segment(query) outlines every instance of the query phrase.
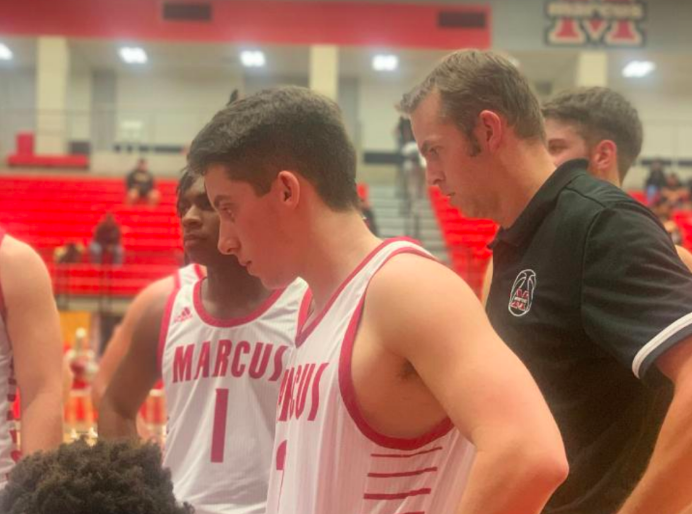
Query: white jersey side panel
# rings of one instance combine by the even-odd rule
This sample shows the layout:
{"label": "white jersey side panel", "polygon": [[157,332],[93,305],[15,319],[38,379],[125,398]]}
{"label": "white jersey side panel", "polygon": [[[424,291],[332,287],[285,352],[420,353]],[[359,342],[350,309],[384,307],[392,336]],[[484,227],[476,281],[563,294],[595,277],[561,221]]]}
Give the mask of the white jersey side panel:
{"label": "white jersey side panel", "polygon": [[[6,307],[1,284],[0,282],[0,490],[4,488],[8,474],[14,465],[15,461],[20,455],[16,444],[17,436],[13,407],[16,394],[16,384],[13,371],[13,357],[12,348],[6,326],[5,319]],[[4,237],[4,231],[0,227],[0,248]]]}
{"label": "white jersey side panel", "polygon": [[196,514],[260,514],[265,512],[269,470],[274,437],[277,398],[282,375],[296,334],[299,307],[306,290],[304,281],[295,282],[284,290],[275,293],[251,315],[243,319],[219,320],[205,312],[201,298],[202,279],[194,284],[185,285],[171,296],[164,321],[165,341],[161,353],[161,366],[169,419],[164,464],[171,469],[176,497],[195,506]]}
{"label": "white jersey side panel", "polygon": [[275,451],[267,510],[268,514],[449,514],[456,512],[474,456],[474,449],[447,419],[429,433],[414,439],[395,439],[378,433],[370,427],[359,411],[351,378],[351,357],[366,289],[373,275],[390,259],[401,253],[412,253],[431,258],[425,250],[407,240],[393,240],[385,242],[364,261],[345,282],[322,313],[301,332],[281,387],[277,417]]}

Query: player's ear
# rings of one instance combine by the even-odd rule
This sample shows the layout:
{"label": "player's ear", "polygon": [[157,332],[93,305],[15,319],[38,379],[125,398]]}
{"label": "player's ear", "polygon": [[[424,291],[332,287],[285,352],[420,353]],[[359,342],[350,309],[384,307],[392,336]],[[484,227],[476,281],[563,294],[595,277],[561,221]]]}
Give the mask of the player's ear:
{"label": "player's ear", "polygon": [[608,175],[613,170],[617,171],[617,157],[618,159],[617,145],[611,140],[603,140],[594,146],[590,160],[590,165],[599,177],[609,181]]}
{"label": "player's ear", "polygon": [[483,110],[479,115],[475,130],[474,131],[481,147],[494,153],[499,147],[504,136],[505,124],[500,116],[495,112],[488,110]]}
{"label": "player's ear", "polygon": [[272,187],[280,203],[286,207],[291,208],[291,209],[296,207],[300,199],[300,182],[296,174],[290,171],[280,171]]}

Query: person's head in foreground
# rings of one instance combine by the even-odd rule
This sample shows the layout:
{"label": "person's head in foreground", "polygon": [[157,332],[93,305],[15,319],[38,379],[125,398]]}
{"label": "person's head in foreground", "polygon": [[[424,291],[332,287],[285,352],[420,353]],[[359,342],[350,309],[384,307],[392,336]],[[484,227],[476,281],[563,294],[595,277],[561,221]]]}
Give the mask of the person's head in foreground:
{"label": "person's head in foreground", "polygon": [[618,93],[610,89],[601,87],[571,89],[558,94],[544,105],[543,110],[550,154],[554,159],[556,165],[560,165],[568,160],[580,158],[589,160],[588,171],[593,175],[621,187],[626,174],[637,158],[642,148],[643,130],[637,111],[628,100]]}
{"label": "person's head in foreground", "polygon": [[233,102],[219,112],[195,138],[188,153],[188,167],[204,177],[209,197],[220,216],[219,250],[225,254],[234,254],[250,274],[260,277],[267,288],[284,287],[299,276],[311,235],[319,231],[317,224],[338,215],[360,219],[359,210],[360,205],[356,185],[356,155],[343,123],[340,111],[336,103],[308,89],[296,87],[281,87],[260,92]]}
{"label": "person's head in foreground", "polygon": [[421,84],[405,95],[399,106],[400,110],[411,117],[415,138],[427,163],[428,182],[441,188],[442,193],[450,197],[450,202],[471,217],[493,217],[507,199],[506,184],[514,180],[515,175],[524,171],[519,166],[543,167],[550,161],[547,152],[542,152],[545,142],[545,133],[539,104],[527,81],[510,61],[495,53],[464,49],[449,55],[433,70]]}
{"label": "person's head in foreground", "polygon": [[174,497],[170,471],[162,469],[160,448],[156,445],[131,442],[99,442],[91,448],[84,440],[69,444],[64,444],[52,452],[40,452],[29,456],[20,461],[12,471],[5,489],[0,495],[0,513],[9,514],[192,514],[195,510],[188,505],[179,505]]}

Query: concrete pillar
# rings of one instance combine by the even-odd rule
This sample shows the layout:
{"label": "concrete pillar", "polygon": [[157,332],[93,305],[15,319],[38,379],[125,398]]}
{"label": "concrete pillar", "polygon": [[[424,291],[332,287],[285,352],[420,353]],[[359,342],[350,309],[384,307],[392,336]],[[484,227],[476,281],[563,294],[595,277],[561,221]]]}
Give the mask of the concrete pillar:
{"label": "concrete pillar", "polygon": [[311,89],[320,93],[335,101],[338,101],[338,81],[339,77],[338,64],[338,47],[333,45],[314,45],[310,47],[310,69],[309,84]]}
{"label": "concrete pillar", "polygon": [[607,87],[608,83],[608,54],[604,51],[584,51],[579,54],[576,77],[576,86],[587,87],[599,86],[602,87]]}
{"label": "concrete pillar", "polygon": [[69,57],[69,51],[67,39],[62,37],[39,37],[37,54],[36,109],[35,153],[42,155],[49,154],[63,154],[67,153],[66,143],[68,139],[67,126],[67,90],[70,70]]}

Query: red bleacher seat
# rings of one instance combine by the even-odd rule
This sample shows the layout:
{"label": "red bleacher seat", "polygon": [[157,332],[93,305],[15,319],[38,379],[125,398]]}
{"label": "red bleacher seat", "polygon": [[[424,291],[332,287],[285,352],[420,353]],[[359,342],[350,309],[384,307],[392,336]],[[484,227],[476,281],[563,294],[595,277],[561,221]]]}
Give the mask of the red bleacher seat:
{"label": "red bleacher seat", "polygon": [[494,237],[497,231],[497,225],[489,220],[468,218],[462,215],[458,209],[450,205],[448,198],[442,195],[438,187],[430,187],[429,191],[432,206],[437,218],[450,255],[450,259],[453,269],[466,280],[469,285],[480,297],[485,271],[492,253],[487,247]]}
{"label": "red bleacher seat", "polygon": [[[153,281],[173,272],[182,262],[181,231],[175,209],[177,180],[157,180],[156,185],[162,196],[158,206],[136,205],[124,205],[125,191],[124,179],[118,178],[24,176],[12,174],[0,176],[0,225],[10,234],[32,245],[47,262],[58,294],[131,296]],[[125,263],[121,266],[96,266],[85,263],[66,265],[56,265],[52,263],[54,249],[69,242],[81,243],[87,248],[95,227],[105,212],[112,212],[122,229],[122,241],[125,248]],[[364,198],[368,196],[367,186],[358,184],[358,194]]]}

